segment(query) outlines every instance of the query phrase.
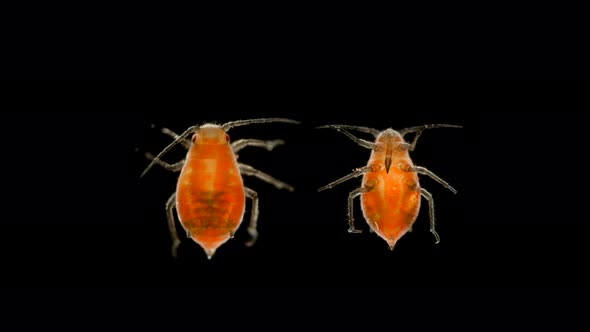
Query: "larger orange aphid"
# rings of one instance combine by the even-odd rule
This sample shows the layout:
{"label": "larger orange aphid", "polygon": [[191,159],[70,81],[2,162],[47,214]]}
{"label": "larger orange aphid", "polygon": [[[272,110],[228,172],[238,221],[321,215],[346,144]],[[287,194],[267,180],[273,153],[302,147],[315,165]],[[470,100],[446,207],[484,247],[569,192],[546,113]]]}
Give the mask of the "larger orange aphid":
{"label": "larger orange aphid", "polygon": [[[456,194],[455,189],[426,168],[414,165],[409,155],[409,151],[413,151],[420,136],[425,129],[445,127],[454,128],[461,128],[461,126],[441,124],[436,124],[409,128],[398,131],[390,129],[381,132],[375,129],[364,127],[341,125],[327,125],[319,128],[333,128],[343,133],[360,145],[373,151],[366,167],[357,169],[352,173],[318,190],[322,191],[331,188],[341,183],[363,175],[362,186],[349,194],[349,233],[361,233],[354,225],[353,208],[353,199],[361,195],[361,205],[364,216],[372,231],[386,241],[392,251],[399,239],[410,230],[418,215],[422,196],[429,202],[430,230],[436,239],[436,244],[441,241],[435,229],[434,205],[432,195],[427,191],[419,186],[418,174],[427,175]],[[346,130],[351,129],[371,134],[375,137],[375,142],[370,142],[356,137]],[[404,140],[404,136],[409,133],[416,133],[412,143],[408,143]]]}
{"label": "larger orange aphid", "polygon": [[[178,181],[176,191],[169,199],[166,206],[169,227],[173,243],[172,254],[176,257],[180,241],[177,234],[173,213],[174,206],[176,208],[178,217],[187,235],[203,248],[210,260],[219,247],[233,237],[241,223],[245,212],[245,198],[253,199],[248,232],[252,239],[246,244],[251,245],[257,240],[258,195],[254,190],[244,187],[242,175],[254,176],[273,185],[278,188],[292,191],[293,187],[251,167],[237,162],[237,152],[246,147],[253,146],[271,150],[278,145],[284,144],[283,140],[265,141],[250,139],[244,139],[231,143],[227,131],[232,128],[257,123],[281,122],[286,123],[299,123],[293,120],[278,118],[244,120],[227,123],[223,125],[208,124],[191,127],[179,136],[167,129],[163,129],[164,133],[176,139],[156,157],[147,155],[152,161],[141,176],[156,164],[173,171],[181,171]],[[164,162],[160,158],[179,142],[189,150],[186,159],[172,165]],[[192,140],[186,139],[192,134]]]}

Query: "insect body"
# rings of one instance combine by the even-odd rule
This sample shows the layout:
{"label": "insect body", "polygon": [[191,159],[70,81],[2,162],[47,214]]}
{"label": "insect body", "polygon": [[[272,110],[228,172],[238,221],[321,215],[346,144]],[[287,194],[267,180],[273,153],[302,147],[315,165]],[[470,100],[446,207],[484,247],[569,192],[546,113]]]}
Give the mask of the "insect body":
{"label": "insect body", "polygon": [[[434,205],[432,195],[427,191],[419,186],[418,174],[427,175],[453,192],[457,193],[454,188],[426,168],[414,165],[409,155],[409,151],[413,151],[420,136],[425,129],[444,127],[455,128],[461,128],[461,126],[440,124],[408,128],[398,131],[390,129],[381,132],[373,128],[342,125],[328,125],[319,128],[332,128],[341,132],[361,146],[373,150],[367,166],[357,169],[352,173],[319,189],[319,191],[332,188],[341,183],[363,175],[362,186],[350,193],[348,202],[349,216],[349,233],[361,233],[354,225],[353,206],[353,199],[361,195],[361,205],[364,216],[372,231],[386,241],[392,251],[399,239],[410,230],[418,215],[422,196],[429,202],[430,230],[436,239],[436,244],[441,241],[435,229]],[[358,138],[346,130],[348,129],[356,130],[371,134],[375,137],[375,141],[371,142]],[[405,134],[416,133],[412,143],[407,143],[404,139]]]}
{"label": "insect body", "polygon": [[[299,123],[293,120],[277,118],[235,121],[222,125],[208,124],[190,127],[181,136],[163,128],[164,133],[174,137],[175,141],[168,146],[156,157],[146,155],[152,161],[141,176],[146,174],[153,165],[157,164],[173,171],[181,171],[178,181],[176,191],[170,198],[166,206],[169,228],[173,242],[172,249],[173,256],[177,257],[177,249],[180,243],[177,233],[172,209],[176,207],[178,217],[189,238],[191,238],[203,248],[210,260],[219,247],[233,237],[241,223],[245,212],[245,197],[252,199],[252,207],[248,232],[251,238],[247,245],[253,245],[257,238],[258,195],[254,190],[244,187],[242,175],[254,176],[273,185],[278,188],[293,191],[293,187],[238,161],[236,153],[247,146],[261,147],[270,151],[278,145],[284,144],[283,140],[267,141],[247,139],[230,143],[230,139],[226,132],[231,128],[256,123],[280,122],[289,123]],[[180,143],[189,149],[186,159],[172,165],[163,162],[160,158],[174,146]],[[191,141],[186,139],[193,133]]]}

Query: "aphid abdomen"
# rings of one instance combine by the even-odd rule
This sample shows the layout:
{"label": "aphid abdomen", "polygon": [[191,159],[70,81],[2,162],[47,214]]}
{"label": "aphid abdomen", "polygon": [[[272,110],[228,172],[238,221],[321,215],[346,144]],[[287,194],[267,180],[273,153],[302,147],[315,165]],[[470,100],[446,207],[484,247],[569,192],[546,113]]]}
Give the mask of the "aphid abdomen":
{"label": "aphid abdomen", "polygon": [[245,208],[245,196],[242,179],[234,156],[229,145],[210,146],[206,145],[193,145],[187,157],[185,166],[179,178],[177,190],[177,208],[180,221],[191,238],[206,250],[215,250],[233,236],[241,224]]}
{"label": "aphid abdomen", "polygon": [[419,213],[421,199],[419,190],[417,174],[412,172],[405,172],[397,167],[392,167],[388,173],[384,170],[376,172],[369,172],[364,176],[363,183],[364,186],[373,187],[373,189],[361,195],[361,204],[364,216],[371,228],[392,247],[406,233],[410,230]]}

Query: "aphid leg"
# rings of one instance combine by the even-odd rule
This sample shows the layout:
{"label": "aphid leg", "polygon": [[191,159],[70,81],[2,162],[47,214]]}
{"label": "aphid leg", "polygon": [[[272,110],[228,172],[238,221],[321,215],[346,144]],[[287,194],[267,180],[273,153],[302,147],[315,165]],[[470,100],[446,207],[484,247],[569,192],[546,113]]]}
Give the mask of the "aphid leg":
{"label": "aphid leg", "polygon": [[362,175],[368,172],[372,169],[369,165],[365,167],[359,168],[355,170],[350,174],[331,183],[325,186],[318,189],[318,192],[335,187],[335,186],[344,182]]}
{"label": "aphid leg", "polygon": [[258,217],[259,213],[259,200],[257,192],[253,190],[248,188],[244,188],[246,196],[252,200],[252,209],[250,217],[250,223],[248,227],[248,232],[250,236],[250,240],[246,242],[246,246],[250,247],[254,245],[258,237],[257,224]]}
{"label": "aphid leg", "polygon": [[180,240],[178,236],[176,228],[174,219],[173,210],[175,206],[176,200],[176,193],[173,193],[167,202],[166,205],[167,216],[169,229],[172,241],[172,245],[171,250],[173,258],[177,258],[177,250],[180,244]]}
{"label": "aphid leg", "polygon": [[254,139],[243,139],[235,142],[231,144],[232,149],[235,154],[246,147],[251,146],[263,148],[269,151],[271,151],[277,146],[285,144],[284,140],[278,140],[266,141]]}
{"label": "aphid leg", "polygon": [[[167,128],[163,128],[161,129],[162,133],[163,133],[171,137],[176,140],[177,140],[181,137],[179,135]],[[180,144],[181,144],[187,149],[188,149],[192,146],[191,141],[185,138],[183,138],[179,140]]]}
{"label": "aphid leg", "polygon": [[349,194],[348,203],[348,207],[349,227],[348,232],[351,233],[362,233],[362,230],[359,230],[354,227],[354,217],[353,215],[354,209],[353,207],[354,199],[364,193],[368,192],[373,189],[372,188],[362,187],[353,191]]}
{"label": "aphid leg", "polygon": [[436,244],[440,243],[440,238],[435,229],[435,218],[434,207],[434,203],[432,195],[427,191],[425,189],[421,188],[421,194],[428,202],[429,207],[430,225],[430,232],[434,235],[436,240]]}
{"label": "aphid leg", "polygon": [[408,150],[410,151],[414,151],[418,140],[421,135],[422,135],[423,131],[418,131],[415,135],[411,144],[409,145]]}
{"label": "aphid leg", "polygon": [[156,164],[158,160],[175,146],[187,137],[192,133],[196,132],[199,128],[198,126],[191,126],[173,142],[171,143],[160,152],[152,161],[146,168],[140,176],[140,178],[146,175],[152,167]]}
{"label": "aphid leg", "polygon": [[238,164],[240,172],[244,175],[253,176],[261,180],[273,185],[279,189],[285,189],[292,192],[294,189],[292,186],[281,181],[248,165],[242,164]]}
{"label": "aphid leg", "polygon": [[351,139],[356,143],[361,146],[368,149],[374,149],[375,145],[374,143],[358,138],[343,128],[343,126],[333,125],[329,125],[325,126],[317,127],[321,129],[323,128],[331,128],[336,130],[342,133]]}
{"label": "aphid leg", "polygon": [[443,186],[451,191],[455,194],[457,193],[457,190],[455,189],[446,182],[432,172],[427,169],[423,167],[418,166],[414,166],[416,167],[413,167],[413,171],[417,172],[419,174],[427,175]]}
{"label": "aphid leg", "polygon": [[[185,161],[183,160],[180,161],[174,164],[169,164],[161,160],[157,159],[154,163],[170,171],[177,172],[181,170],[184,165]],[[155,158],[152,154],[148,153],[145,154],[145,155],[147,159],[152,160],[152,162]]]}

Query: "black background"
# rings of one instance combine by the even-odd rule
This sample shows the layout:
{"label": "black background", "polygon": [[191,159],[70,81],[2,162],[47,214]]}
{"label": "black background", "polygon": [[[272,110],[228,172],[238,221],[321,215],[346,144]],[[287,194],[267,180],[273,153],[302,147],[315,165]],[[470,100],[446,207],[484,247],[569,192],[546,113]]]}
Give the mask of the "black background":
{"label": "black background", "polygon": [[[552,318],[561,331],[575,313],[587,311],[587,213],[586,122],[581,112],[588,109],[587,86],[563,82],[266,82],[70,82],[7,83],[0,92],[3,212],[0,235],[0,280],[3,322],[15,312],[24,314],[17,324],[32,323],[45,327],[80,320],[76,331],[100,324],[130,329],[162,319],[166,329],[180,330],[179,321],[198,327],[219,312],[224,320],[212,320],[219,325],[234,323],[242,330],[276,318],[282,323],[271,327],[331,328],[340,324],[363,331],[372,321],[394,329],[405,320],[410,324],[449,321],[454,329],[462,326],[478,330],[490,326],[529,329],[531,321],[546,327]],[[291,6],[286,9],[248,3],[240,6],[223,3],[217,9],[134,5],[61,6],[53,4],[5,10],[1,77],[21,79],[279,78],[284,79],[366,78],[451,79],[587,78],[588,72],[582,22],[576,10],[542,6],[439,4],[388,4],[390,8],[350,6]],[[157,130],[163,126],[179,131],[194,124],[271,116],[289,117],[303,121],[301,126],[270,124],[232,130],[231,137],[284,138],[288,144],[271,153],[254,149],[242,152],[243,161],[298,187],[295,193],[282,192],[253,178],[246,183],[261,194],[260,241],[253,249],[242,247],[243,233],[222,247],[210,263],[198,246],[184,239],[178,261],[171,258],[163,203],[174,189],[176,176],[158,168],[138,179],[147,162],[143,152],[156,153],[170,141]],[[394,129],[435,122],[463,124],[464,130],[442,129],[425,132],[413,156],[416,163],[432,170],[460,190],[456,196],[427,178],[421,182],[436,198],[440,245],[434,246],[423,207],[412,234],[406,235],[392,253],[375,234],[346,234],[346,196],[360,181],[353,181],[321,194],[315,189],[365,164],[369,153],[336,132],[313,130],[314,126],[336,122]],[[170,318],[160,312],[162,306],[174,311]],[[357,221],[366,229],[357,204]],[[182,158],[177,149],[166,158]],[[241,320],[237,313],[253,311]],[[314,318],[324,325],[311,325]]]}
{"label": "black background", "polygon": [[119,4],[115,6],[103,5],[87,8],[83,6],[47,5],[31,8],[25,4],[12,4],[22,8],[6,9],[12,14],[4,21],[3,60],[0,72],[2,78],[23,79],[170,79],[348,79],[352,78],[413,79],[582,79],[588,77],[587,51],[580,41],[584,39],[585,19],[575,7],[559,8],[555,6],[508,4],[457,4],[387,3],[372,6],[290,5],[285,8],[263,4],[242,4],[230,6],[214,3],[190,3],[183,6],[164,6]]}
{"label": "black background", "polygon": [[[76,87],[70,84],[27,86],[15,90],[4,118],[5,189],[8,195],[3,235],[4,285],[28,287],[271,287],[346,287],[369,288],[408,287],[542,287],[585,286],[586,222],[577,214],[585,198],[577,192],[576,178],[584,178],[583,168],[571,160],[583,138],[583,127],[575,118],[577,104],[558,95],[495,85],[493,93],[460,85],[430,85],[387,86],[379,84],[220,84],[185,85],[125,83]],[[302,121],[301,125],[276,124],[256,125],[230,130],[232,138],[284,139],[288,143],[272,152],[252,148],[243,151],[239,159],[297,187],[294,193],[279,190],[254,178],[246,178],[246,184],[260,193],[260,242],[253,248],[244,247],[244,228],[208,262],[200,247],[184,238],[178,261],[171,258],[164,205],[175,186],[177,175],[156,167],[142,179],[138,177],[147,164],[144,152],[158,153],[170,140],[157,129],[163,126],[179,132],[191,125],[262,117],[286,117]],[[415,163],[427,167],[459,189],[457,196],[425,177],[421,184],[435,196],[441,245],[434,245],[424,204],[413,233],[405,235],[392,253],[383,241],[367,230],[357,201],[356,217],[365,234],[347,234],[347,194],[360,184],[358,179],[319,194],[316,189],[366,163],[369,153],[335,131],[313,129],[318,125],[339,123],[396,129],[428,123],[462,124],[465,129],[436,129],[425,132],[413,156]],[[164,158],[171,162],[184,157],[180,146]]]}
{"label": "black background", "polygon": [[[455,83],[303,82],[299,83],[223,82],[180,83],[176,82],[113,82],[109,83],[57,83],[17,84],[5,88],[2,121],[4,215],[1,236],[2,291],[19,290],[29,294],[51,294],[22,303],[25,309],[32,302],[99,290],[118,300],[126,290],[138,290],[131,303],[153,300],[159,290],[175,293],[174,302],[224,305],[223,299],[235,299],[242,307],[265,294],[272,294],[267,307],[288,305],[298,294],[319,313],[325,305],[342,305],[340,313],[351,310],[350,294],[368,293],[409,306],[431,305],[438,312],[455,312],[448,304],[462,300],[462,310],[480,310],[470,304],[496,306],[489,296],[516,309],[523,298],[528,307],[556,292],[584,296],[587,285],[588,223],[584,216],[586,171],[583,161],[586,127],[580,112],[588,106],[578,85],[515,83]],[[202,249],[183,236],[179,260],[171,257],[164,205],[175,186],[177,175],[156,167],[141,179],[139,176],[148,163],[142,154],[158,152],[171,141],[158,130],[163,126],[179,132],[192,125],[261,117],[285,117],[299,120],[303,124],[259,124],[230,130],[232,138],[284,139],[286,144],[271,152],[253,148],[242,151],[240,160],[295,186],[296,192],[281,191],[254,178],[246,178],[246,184],[260,193],[259,241],[254,248],[244,247],[244,227],[208,261]],[[401,239],[394,251],[389,251],[385,242],[367,230],[357,201],[356,220],[365,233],[358,235],[347,234],[347,194],[361,183],[356,179],[319,194],[316,189],[365,164],[370,153],[335,131],[313,129],[320,125],[337,123],[396,129],[428,123],[462,124],[464,129],[436,129],[425,132],[412,156],[416,164],[425,166],[452,184],[459,192],[457,196],[426,177],[420,183],[434,195],[441,244],[435,245],[429,230],[425,203],[412,232]],[[164,158],[171,162],[184,157],[180,146]],[[84,295],[79,295],[83,305],[95,304]]]}

